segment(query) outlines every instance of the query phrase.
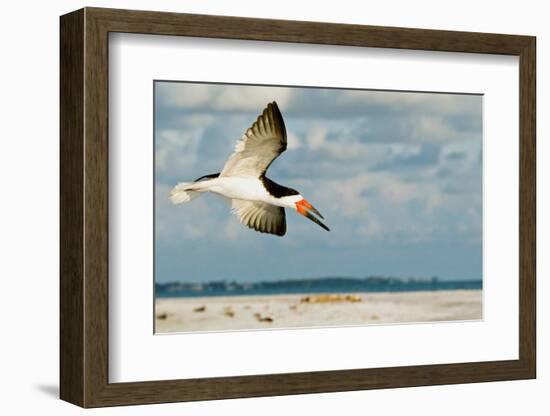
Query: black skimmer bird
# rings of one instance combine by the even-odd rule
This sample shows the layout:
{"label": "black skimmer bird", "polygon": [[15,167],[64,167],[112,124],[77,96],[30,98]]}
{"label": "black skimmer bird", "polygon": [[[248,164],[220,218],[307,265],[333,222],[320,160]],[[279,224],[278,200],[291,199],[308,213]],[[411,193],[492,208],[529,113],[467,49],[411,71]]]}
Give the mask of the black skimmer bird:
{"label": "black skimmer bird", "polygon": [[203,176],[192,182],[180,183],[171,190],[170,199],[175,204],[181,204],[192,200],[204,192],[211,192],[222,196],[229,200],[233,211],[244,225],[259,232],[283,236],[286,232],[285,208],[290,208],[311,220],[329,232],[331,230],[316,217],[324,218],[297,190],[280,185],[266,177],[266,172],[271,164],[287,147],[287,137],[284,121],[276,102],[268,104],[262,113],[236,144],[234,151],[225,164],[221,172]]}

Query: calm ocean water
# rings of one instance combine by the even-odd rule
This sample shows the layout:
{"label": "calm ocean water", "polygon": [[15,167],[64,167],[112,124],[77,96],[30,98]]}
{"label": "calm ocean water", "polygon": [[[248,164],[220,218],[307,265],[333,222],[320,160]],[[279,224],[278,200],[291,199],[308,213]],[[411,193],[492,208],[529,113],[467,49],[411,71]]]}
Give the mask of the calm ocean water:
{"label": "calm ocean water", "polygon": [[161,298],[174,297],[230,296],[320,293],[384,292],[436,291],[441,290],[477,290],[482,289],[482,280],[474,280],[442,281],[436,278],[424,280],[368,277],[364,279],[346,278],[326,278],[297,280],[271,281],[249,283],[222,281],[203,283],[187,283],[177,282],[155,285],[156,296]]}

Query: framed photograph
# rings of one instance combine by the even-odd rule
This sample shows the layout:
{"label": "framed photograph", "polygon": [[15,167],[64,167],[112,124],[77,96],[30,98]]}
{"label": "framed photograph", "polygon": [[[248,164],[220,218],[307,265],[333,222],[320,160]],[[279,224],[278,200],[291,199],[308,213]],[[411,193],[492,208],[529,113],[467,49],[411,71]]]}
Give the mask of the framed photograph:
{"label": "framed photograph", "polygon": [[91,8],[61,16],[61,214],[60,397],[74,404],[93,407],[536,378],[535,289],[535,109],[535,37]]}

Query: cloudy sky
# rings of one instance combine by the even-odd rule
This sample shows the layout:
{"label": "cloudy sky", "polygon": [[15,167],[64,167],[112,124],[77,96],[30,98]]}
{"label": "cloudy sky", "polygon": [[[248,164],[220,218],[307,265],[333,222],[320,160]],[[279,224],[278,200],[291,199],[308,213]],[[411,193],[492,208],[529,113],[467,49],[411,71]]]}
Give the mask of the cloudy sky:
{"label": "cloudy sky", "polygon": [[[436,275],[443,279],[482,278],[482,96],[379,91],[157,82],[155,86],[155,277],[157,282],[227,280],[250,281],[306,277],[387,275],[403,277],[427,277]],[[327,232],[294,212],[287,211],[287,234],[282,238],[251,231],[239,223],[224,200],[213,195],[204,195],[187,204],[172,206],[168,198],[169,190],[180,181],[191,181],[202,175],[220,171],[237,141],[269,102],[276,100],[285,120],[289,148],[271,165],[267,176],[279,183],[299,190],[324,216],[332,232]]]}

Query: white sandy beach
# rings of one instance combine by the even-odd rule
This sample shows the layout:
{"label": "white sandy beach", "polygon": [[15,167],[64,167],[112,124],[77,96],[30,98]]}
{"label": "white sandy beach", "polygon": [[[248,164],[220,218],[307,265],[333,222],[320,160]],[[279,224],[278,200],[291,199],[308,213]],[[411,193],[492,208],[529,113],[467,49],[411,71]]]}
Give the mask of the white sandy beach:
{"label": "white sandy beach", "polygon": [[[199,331],[212,331],[327,326],[358,325],[390,323],[422,322],[464,320],[478,320],[482,318],[482,290],[452,290],[441,291],[382,293],[359,293],[346,298],[346,294],[333,296],[327,299],[327,295],[303,294],[294,295],[238,296],[184,298],[162,298],[156,300],[156,333]],[[309,302],[304,300],[309,295]]]}

